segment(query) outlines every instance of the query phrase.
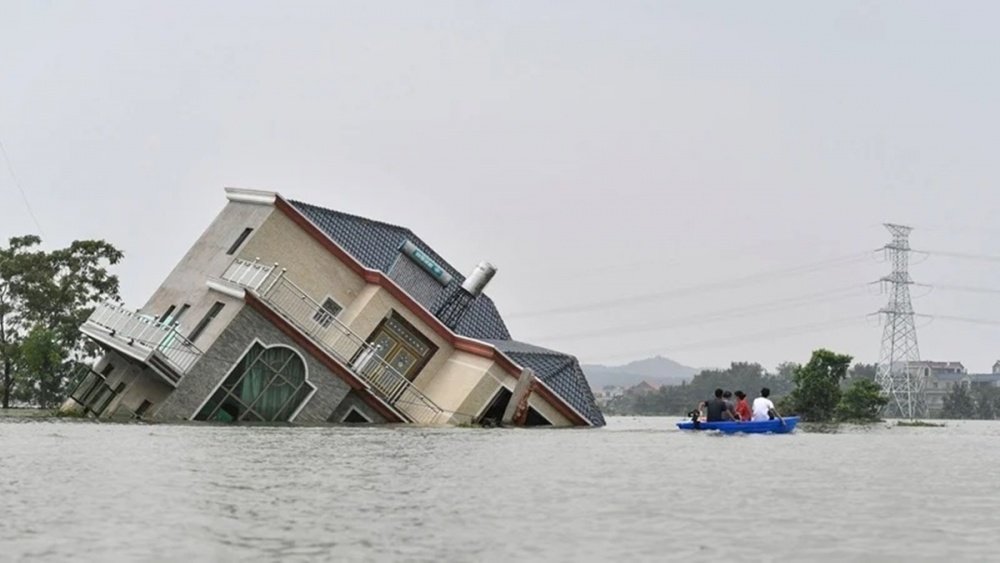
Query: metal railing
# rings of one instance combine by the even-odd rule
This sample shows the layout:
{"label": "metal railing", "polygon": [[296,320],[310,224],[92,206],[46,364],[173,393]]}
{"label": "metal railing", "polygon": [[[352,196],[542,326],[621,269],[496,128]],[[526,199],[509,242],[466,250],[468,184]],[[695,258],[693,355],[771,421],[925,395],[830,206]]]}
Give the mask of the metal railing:
{"label": "metal railing", "polygon": [[325,351],[356,374],[380,397],[414,422],[429,424],[437,423],[444,411],[378,355],[378,350],[327,312],[321,305],[279,272],[263,290],[256,293],[260,299],[311,338]]}
{"label": "metal railing", "polygon": [[276,268],[277,264],[267,265],[259,262],[259,258],[252,261],[237,259],[229,265],[221,279],[252,290],[257,290]]}
{"label": "metal railing", "polygon": [[177,325],[162,323],[152,317],[125,308],[115,303],[106,302],[98,305],[87,321],[108,331],[111,336],[128,341],[133,345],[158,353],[164,357],[168,364],[179,373],[183,374],[202,356],[202,352],[176,330]]}

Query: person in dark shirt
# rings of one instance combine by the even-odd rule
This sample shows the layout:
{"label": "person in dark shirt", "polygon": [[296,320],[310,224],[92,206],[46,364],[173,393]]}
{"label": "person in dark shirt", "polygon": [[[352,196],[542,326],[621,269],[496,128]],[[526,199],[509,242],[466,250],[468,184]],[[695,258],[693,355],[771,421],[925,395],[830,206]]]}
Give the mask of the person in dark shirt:
{"label": "person in dark shirt", "polygon": [[720,387],[714,391],[714,398],[699,404],[698,410],[706,409],[706,422],[717,422],[729,420],[737,420],[738,418],[734,409],[731,403],[727,403],[723,398],[724,391]]}
{"label": "person in dark shirt", "polygon": [[723,399],[727,406],[727,410],[731,410],[731,411],[735,412],[736,404],[732,397],[732,393],[726,389],[723,394]]}

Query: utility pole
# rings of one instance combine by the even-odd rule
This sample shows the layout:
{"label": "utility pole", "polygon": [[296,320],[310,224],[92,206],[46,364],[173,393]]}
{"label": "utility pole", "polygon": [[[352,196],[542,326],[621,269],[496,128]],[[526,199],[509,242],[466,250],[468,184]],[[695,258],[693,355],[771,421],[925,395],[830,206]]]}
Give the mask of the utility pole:
{"label": "utility pole", "polygon": [[892,272],[880,280],[883,293],[889,293],[888,304],[879,311],[884,327],[876,378],[889,402],[885,408],[885,416],[911,419],[924,416],[924,400],[923,377],[918,369],[919,355],[914,315],[910,293],[910,287],[913,283],[908,271],[911,248],[908,239],[911,228],[903,225],[885,224],[892,236],[892,241],[882,247],[887,259],[892,265]]}

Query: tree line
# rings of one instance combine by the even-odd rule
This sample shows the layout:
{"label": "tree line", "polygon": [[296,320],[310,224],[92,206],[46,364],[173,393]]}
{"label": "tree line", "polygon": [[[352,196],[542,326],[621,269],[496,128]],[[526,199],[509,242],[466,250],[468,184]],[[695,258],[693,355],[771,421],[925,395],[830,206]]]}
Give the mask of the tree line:
{"label": "tree line", "polygon": [[63,248],[44,250],[39,236],[28,235],[9,239],[6,247],[0,248],[0,384],[0,407],[25,406],[52,408],[60,404],[75,373],[89,364],[97,354],[97,347],[80,334],[79,328],[92,312],[97,303],[109,299],[118,300],[119,280],[108,269],[123,260],[123,252],[104,240],[78,240]]}
{"label": "tree line", "polygon": [[817,422],[842,421],[874,421],[879,419],[879,412],[886,402],[875,379],[876,365],[860,363],[852,365],[853,357],[823,349],[815,350],[806,365],[788,362],[780,364],[774,372],[769,372],[760,363],[734,362],[726,369],[704,370],[693,377],[691,381],[674,386],[662,386],[657,390],[641,395],[627,395],[614,399],[605,410],[610,415],[684,415],[700,402],[711,398],[716,387],[731,391],[742,390],[752,399],[764,387],[768,387],[779,411],[783,414],[799,414],[804,421]]}
{"label": "tree line", "polygon": [[994,420],[1000,417],[1000,388],[987,386],[981,386],[969,387],[957,382],[943,399],[942,418],[951,419],[969,419]]}

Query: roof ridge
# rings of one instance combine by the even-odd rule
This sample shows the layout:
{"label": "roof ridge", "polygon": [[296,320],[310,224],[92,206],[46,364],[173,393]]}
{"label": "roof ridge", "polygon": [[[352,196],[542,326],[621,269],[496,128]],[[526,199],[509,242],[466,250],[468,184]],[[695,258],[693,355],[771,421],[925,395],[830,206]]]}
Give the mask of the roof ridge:
{"label": "roof ridge", "polygon": [[529,342],[512,338],[507,339],[485,339],[484,341],[488,343],[504,342],[522,346],[527,348],[523,348],[509,351],[511,353],[531,354],[538,355],[562,357],[576,357],[572,354],[548,348]]}

